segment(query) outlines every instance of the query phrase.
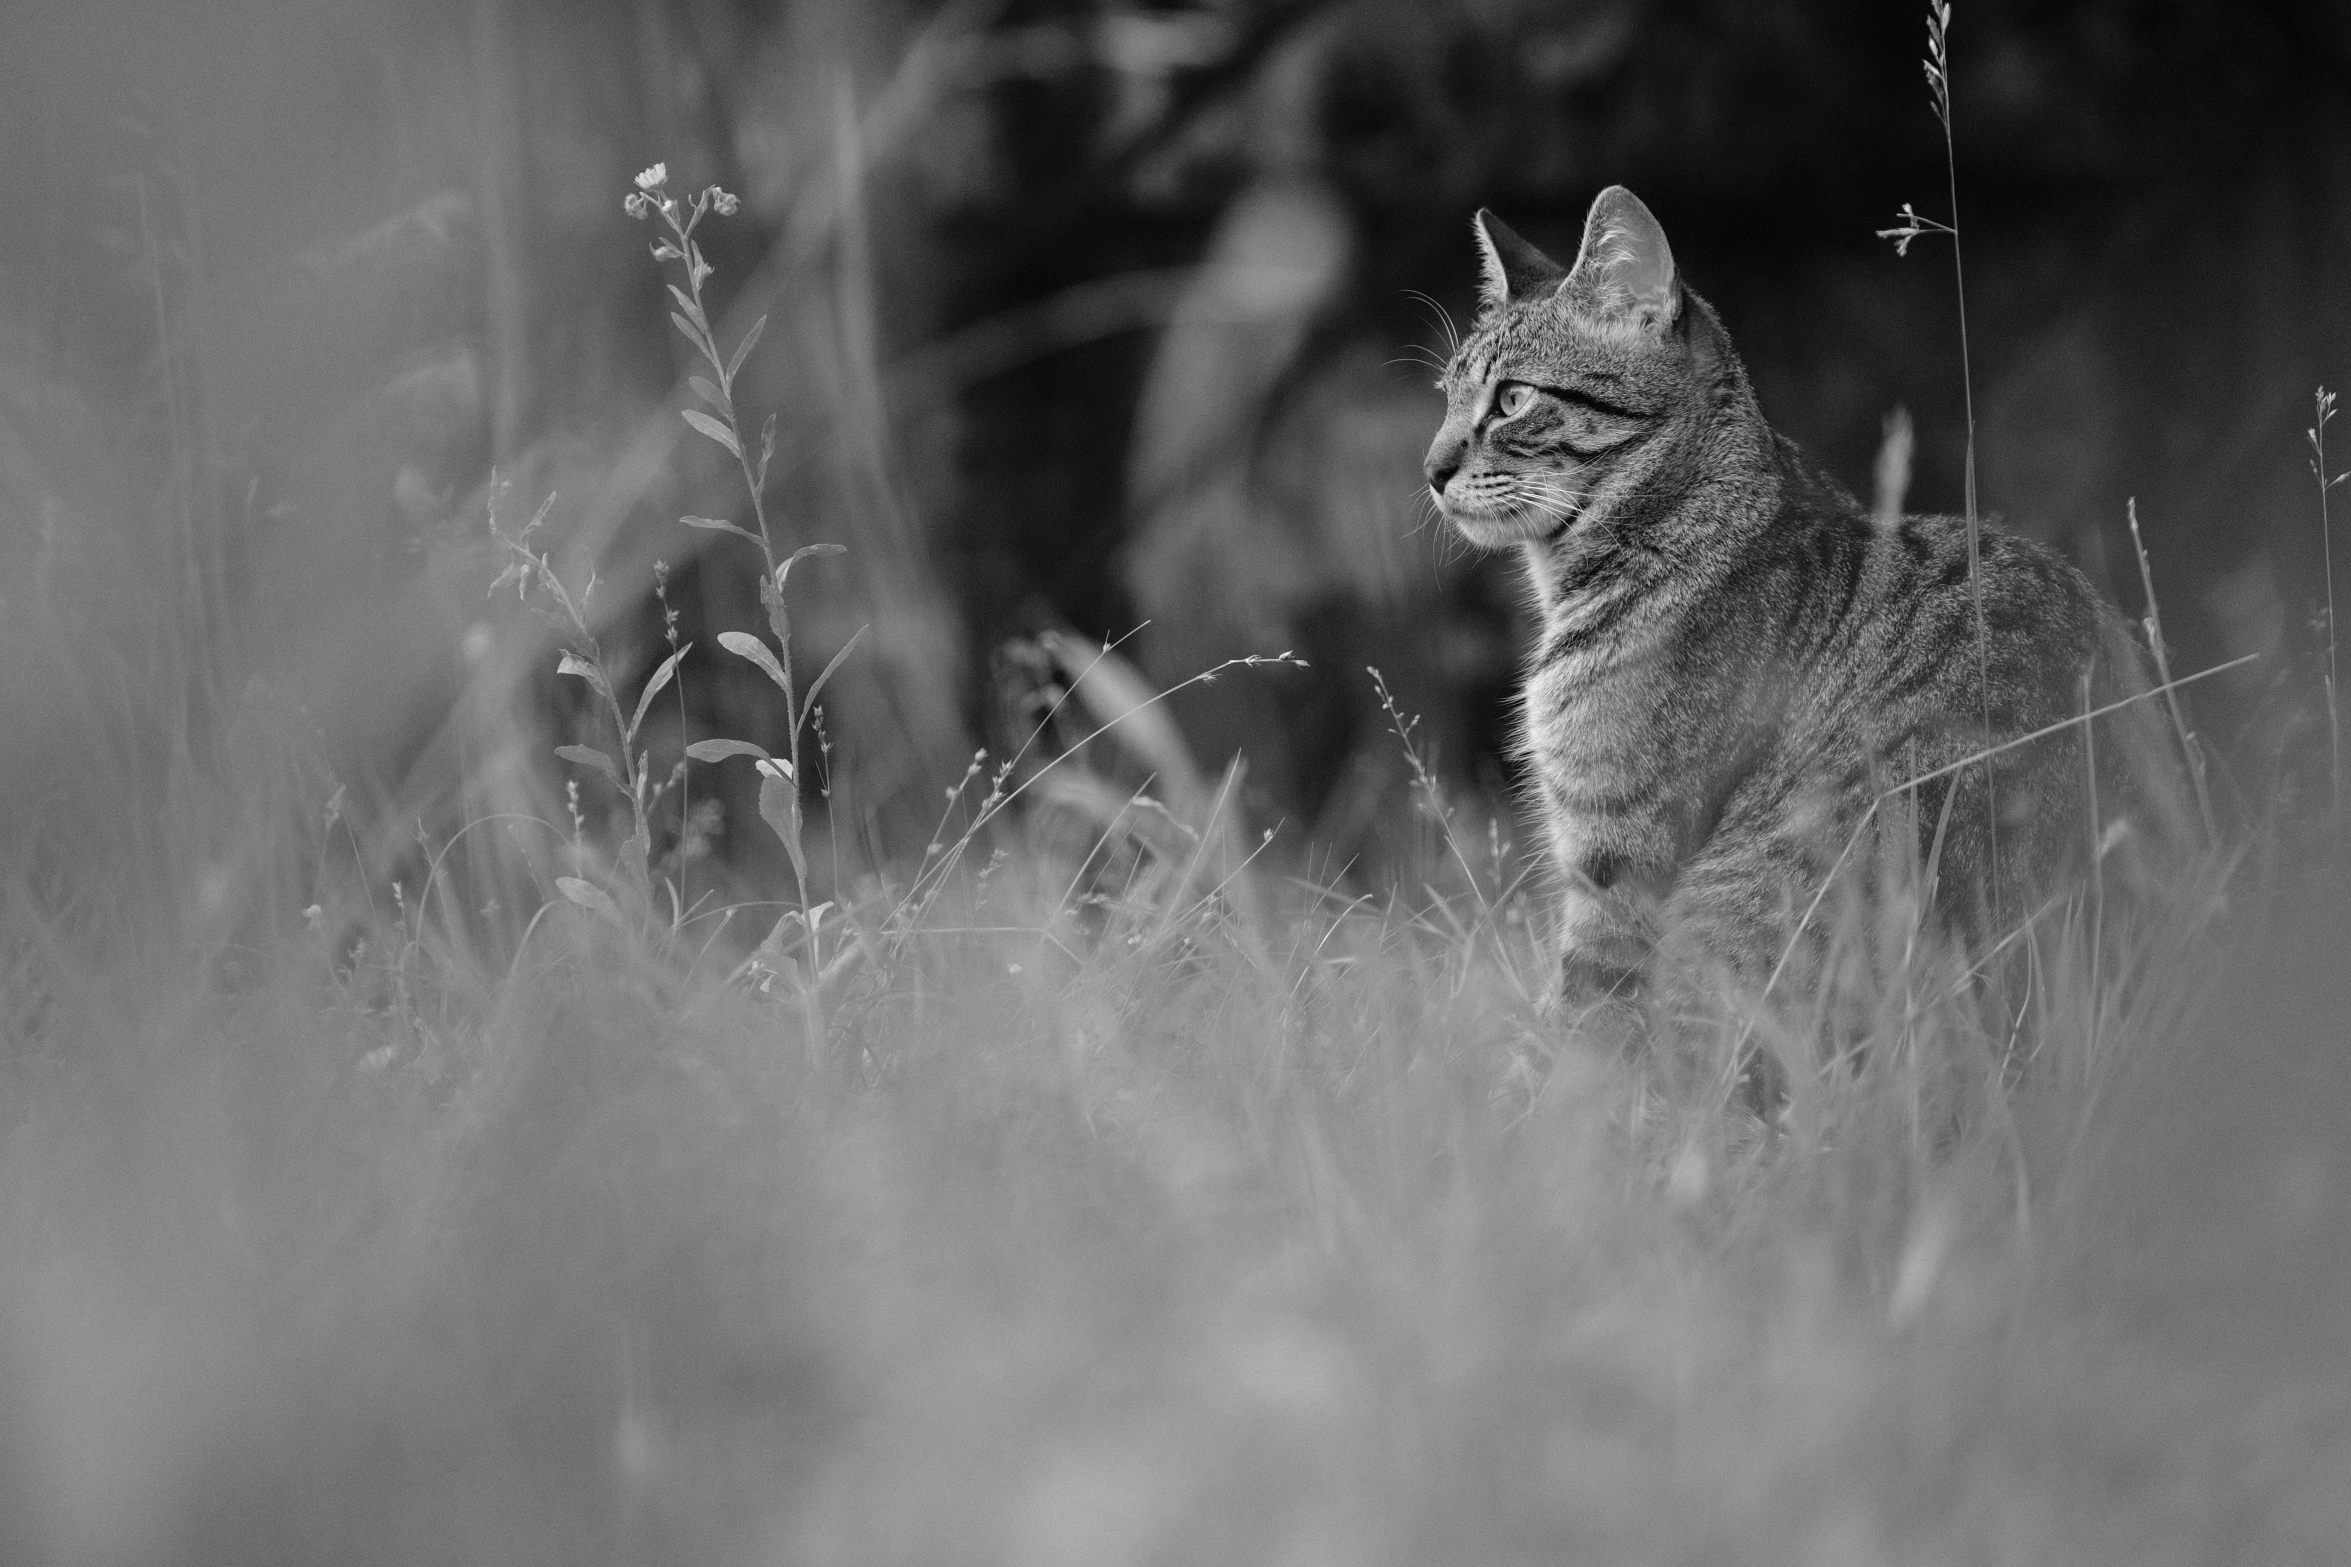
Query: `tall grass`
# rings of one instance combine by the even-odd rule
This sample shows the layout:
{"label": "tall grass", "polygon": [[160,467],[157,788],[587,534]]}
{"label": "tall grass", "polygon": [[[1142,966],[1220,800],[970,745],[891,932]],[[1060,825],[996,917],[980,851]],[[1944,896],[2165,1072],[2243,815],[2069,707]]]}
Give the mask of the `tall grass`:
{"label": "tall grass", "polygon": [[[1988,635],[1982,595],[1972,348],[1967,327],[1966,287],[1959,213],[1949,36],[1953,7],[1947,0],[1928,0],[1928,51],[1922,65],[1944,141],[1949,222],[1923,217],[1905,202],[1899,225],[1879,232],[1879,238],[1893,238],[1900,256],[1921,236],[1937,235],[1949,238],[1954,265],[1953,284],[1957,310],[1965,429],[1963,511],[1967,534],[1969,583],[1975,624],[1980,703],[1986,731],[1990,730],[1990,693],[1988,673]],[[1995,799],[1989,830],[1990,879],[1997,897],[2000,874],[1998,811]]]}
{"label": "tall grass", "polygon": [[2317,485],[2322,559],[2326,660],[2324,694],[2329,742],[2330,809],[2338,833],[2341,826],[2342,798],[2342,759],[2337,672],[2337,637],[2331,554],[2330,494],[2349,474],[2328,474],[2324,434],[2336,411],[2336,396],[2321,386],[2314,395],[2313,420],[2306,433],[2311,449],[2310,467]]}
{"label": "tall grass", "polygon": [[[2326,1438],[2318,1409],[2284,1424],[2198,1374],[2148,1381],[2138,1347],[2100,1332],[2114,1151],[2143,1136],[2146,1080],[2191,1052],[2214,930],[2190,907],[2130,940],[2122,968],[2089,965],[2079,912],[2060,913],[2033,980],[2026,1058],[1894,899],[1831,900],[1827,961],[1845,982],[1749,1014],[1778,1051],[1809,1064],[1777,1129],[1733,1109],[1721,1052],[1622,1061],[1578,1046],[1528,999],[1542,960],[1520,890],[1367,898],[1276,886],[1258,917],[1141,857],[1107,881],[1011,832],[871,958],[826,1012],[827,1048],[805,1049],[809,1014],[558,897],[509,966],[479,967],[426,891],[366,957],[279,907],[239,986],[208,977],[225,940],[190,929],[142,972],[56,939],[14,960],[41,975],[46,1010],[14,1017],[0,1372],[20,1387],[11,1520],[29,1559],[1093,1561],[1655,1559],[2188,1561],[2219,1524],[2178,1482],[2261,1496],[2275,1530],[2318,1529],[2336,1492],[2280,1456]],[[879,930],[904,900],[881,888],[850,923]]]}

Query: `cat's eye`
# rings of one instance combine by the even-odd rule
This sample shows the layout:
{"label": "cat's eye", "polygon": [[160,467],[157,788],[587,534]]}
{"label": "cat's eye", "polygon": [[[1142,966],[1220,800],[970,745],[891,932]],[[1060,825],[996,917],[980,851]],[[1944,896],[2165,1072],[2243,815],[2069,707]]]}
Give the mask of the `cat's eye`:
{"label": "cat's eye", "polygon": [[1499,418],[1508,419],[1515,418],[1532,405],[1536,396],[1535,388],[1525,383],[1506,382],[1499,388],[1495,399],[1494,408]]}

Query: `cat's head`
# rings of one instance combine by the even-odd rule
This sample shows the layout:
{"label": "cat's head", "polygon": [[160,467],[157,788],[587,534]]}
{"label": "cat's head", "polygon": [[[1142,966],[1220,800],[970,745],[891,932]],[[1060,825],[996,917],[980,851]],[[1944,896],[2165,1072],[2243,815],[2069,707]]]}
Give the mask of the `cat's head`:
{"label": "cat's head", "polygon": [[1485,268],[1480,316],[1443,373],[1448,410],[1423,467],[1442,514],[1473,544],[1488,548],[1549,538],[1618,511],[1620,502],[1682,468],[1715,398],[1710,395],[1725,367],[1737,378],[1735,360],[1710,310],[1682,285],[1664,231],[1645,205],[1627,189],[1613,185],[1594,200],[1575,263],[1565,268],[1481,209],[1473,225]]}

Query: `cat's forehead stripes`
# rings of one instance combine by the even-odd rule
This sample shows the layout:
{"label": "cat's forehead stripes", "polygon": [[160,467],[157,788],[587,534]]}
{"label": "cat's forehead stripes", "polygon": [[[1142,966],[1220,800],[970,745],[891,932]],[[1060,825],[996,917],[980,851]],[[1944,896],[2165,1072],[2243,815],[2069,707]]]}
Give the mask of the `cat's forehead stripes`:
{"label": "cat's forehead stripes", "polygon": [[1449,381],[1455,387],[1484,385],[1498,378],[1523,378],[1525,372],[1535,370],[1560,371],[1572,357],[1562,353],[1563,339],[1572,328],[1539,307],[1511,306],[1480,326],[1456,359]]}
{"label": "cat's forehead stripes", "polygon": [[1465,345],[1446,368],[1438,385],[1450,394],[1467,388],[1482,387],[1493,379],[1495,359],[1491,346],[1473,341]]}

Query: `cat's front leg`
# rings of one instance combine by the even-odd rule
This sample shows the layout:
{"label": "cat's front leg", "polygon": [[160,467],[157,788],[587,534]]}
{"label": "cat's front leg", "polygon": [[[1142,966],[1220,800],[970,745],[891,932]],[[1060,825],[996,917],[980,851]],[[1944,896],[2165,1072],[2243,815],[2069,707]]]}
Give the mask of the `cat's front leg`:
{"label": "cat's front leg", "polygon": [[1629,875],[1622,861],[1604,854],[1585,852],[1563,869],[1560,908],[1560,1002],[1570,1009],[1586,1008],[1607,1001],[1638,1002],[1655,943],[1663,888],[1655,877]]}

